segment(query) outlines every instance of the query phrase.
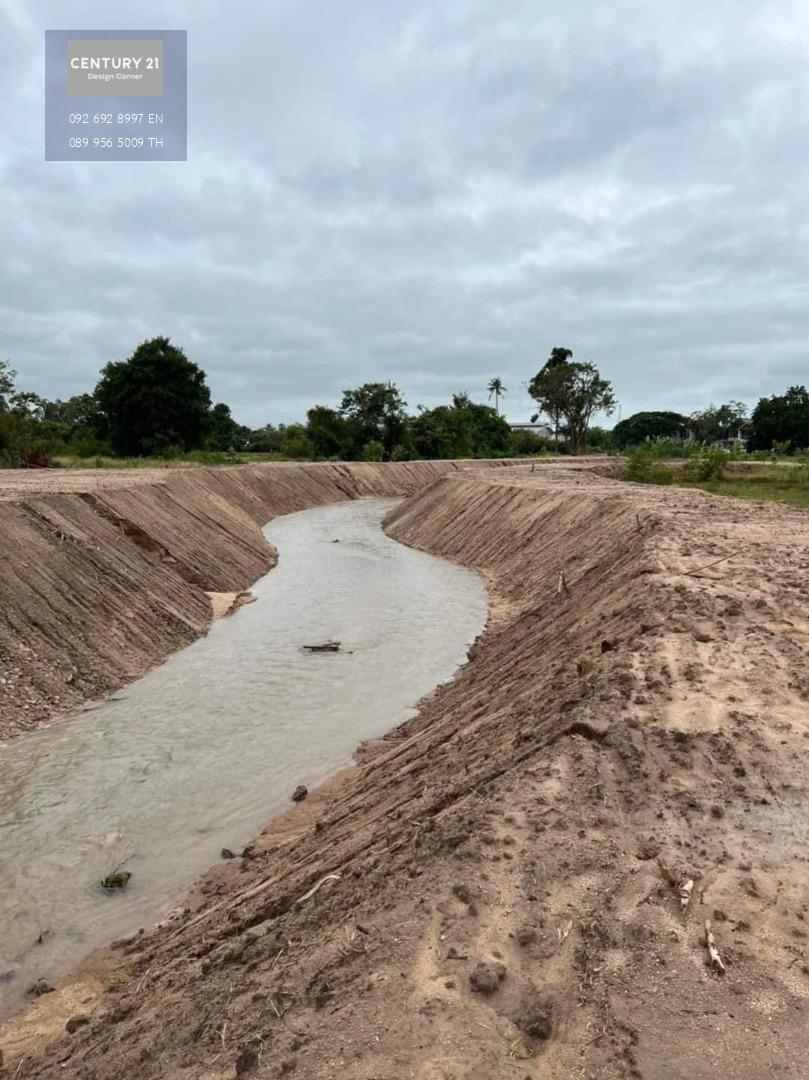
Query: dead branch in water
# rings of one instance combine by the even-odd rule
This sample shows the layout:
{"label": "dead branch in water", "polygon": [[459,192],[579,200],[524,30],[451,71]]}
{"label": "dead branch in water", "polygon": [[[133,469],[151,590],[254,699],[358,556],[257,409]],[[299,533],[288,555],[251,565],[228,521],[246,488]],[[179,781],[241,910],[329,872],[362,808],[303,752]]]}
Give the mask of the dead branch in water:
{"label": "dead branch in water", "polygon": [[330,641],[320,644],[303,645],[302,647],[304,651],[313,652],[339,652],[341,647],[341,642],[337,641]]}

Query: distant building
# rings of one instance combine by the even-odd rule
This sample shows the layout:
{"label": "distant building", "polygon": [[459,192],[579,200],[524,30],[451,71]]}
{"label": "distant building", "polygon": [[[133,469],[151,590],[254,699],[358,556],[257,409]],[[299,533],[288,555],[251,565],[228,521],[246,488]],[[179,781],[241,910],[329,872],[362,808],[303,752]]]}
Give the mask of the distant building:
{"label": "distant building", "polygon": [[512,432],[516,432],[529,431],[541,438],[551,441],[554,437],[554,432],[547,424],[536,422],[524,422],[522,423],[510,423],[509,425]]}

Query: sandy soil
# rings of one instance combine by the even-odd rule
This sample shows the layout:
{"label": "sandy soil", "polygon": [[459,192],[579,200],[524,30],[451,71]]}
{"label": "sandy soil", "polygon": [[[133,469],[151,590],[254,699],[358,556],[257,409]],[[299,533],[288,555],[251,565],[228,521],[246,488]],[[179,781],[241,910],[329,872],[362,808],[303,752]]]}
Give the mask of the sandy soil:
{"label": "sandy soil", "polygon": [[[619,1080],[755,1080],[809,1077],[809,1015],[807,787],[809,596],[809,516],[803,511],[713,497],[704,493],[625,486],[586,469],[552,467],[441,477],[394,512],[386,527],[399,540],[482,569],[493,589],[492,622],[454,681],[438,689],[404,728],[366,748],[357,767],[294,809],[248,848],[245,859],[214,868],[171,923],[121,943],[0,1032],[8,1076],[114,1078],[346,1077],[350,1080]],[[706,921],[719,958],[710,962]]]}

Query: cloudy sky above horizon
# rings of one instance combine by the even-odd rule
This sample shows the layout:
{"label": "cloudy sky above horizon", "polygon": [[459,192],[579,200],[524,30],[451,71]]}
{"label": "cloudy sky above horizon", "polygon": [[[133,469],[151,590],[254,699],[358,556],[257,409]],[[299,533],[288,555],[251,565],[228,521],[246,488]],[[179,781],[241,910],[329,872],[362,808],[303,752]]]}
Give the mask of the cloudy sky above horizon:
{"label": "cloudy sky above horizon", "polygon": [[[252,425],[300,420],[311,403],[336,404],[344,387],[391,378],[412,406],[439,404],[460,390],[484,401],[488,379],[498,374],[509,389],[504,406],[511,420],[526,420],[531,410],[524,385],[556,344],[597,363],[614,384],[624,417],[643,407],[689,411],[733,398],[749,402],[809,379],[807,354],[809,257],[809,6],[797,0],[678,0],[546,3],[518,0],[245,0],[241,3],[68,0],[0,0],[0,176],[0,357],[10,359],[24,388],[61,398],[92,388],[102,364],[128,356],[139,340],[166,333],[207,371],[214,399],[228,401],[238,420]],[[162,30],[189,30],[189,159],[187,163],[64,163],[43,161],[44,30]]]}

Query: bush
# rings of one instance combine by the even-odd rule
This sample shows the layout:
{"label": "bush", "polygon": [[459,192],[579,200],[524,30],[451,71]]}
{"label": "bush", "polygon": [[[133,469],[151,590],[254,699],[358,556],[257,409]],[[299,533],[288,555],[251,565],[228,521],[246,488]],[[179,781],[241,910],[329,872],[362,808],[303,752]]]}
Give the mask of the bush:
{"label": "bush", "polygon": [[31,425],[24,419],[10,413],[0,414],[0,468],[40,468],[51,467],[56,464],[50,456],[48,445],[42,440],[33,437]]}
{"label": "bush", "polygon": [[297,434],[283,442],[281,449],[282,456],[295,460],[300,460],[313,459],[314,455],[314,446],[310,439],[304,435]]}
{"label": "bush", "polygon": [[690,481],[698,483],[722,479],[728,460],[728,454],[717,448],[703,447],[699,455],[691,459],[685,467],[685,477]]}
{"label": "bush", "polygon": [[361,460],[365,461],[380,462],[384,459],[384,448],[381,442],[372,440],[368,442],[362,447],[361,456]]}
{"label": "bush", "polygon": [[668,485],[674,483],[675,475],[673,469],[661,463],[654,454],[644,450],[637,450],[627,454],[627,460],[622,479],[637,483],[663,485]]}

